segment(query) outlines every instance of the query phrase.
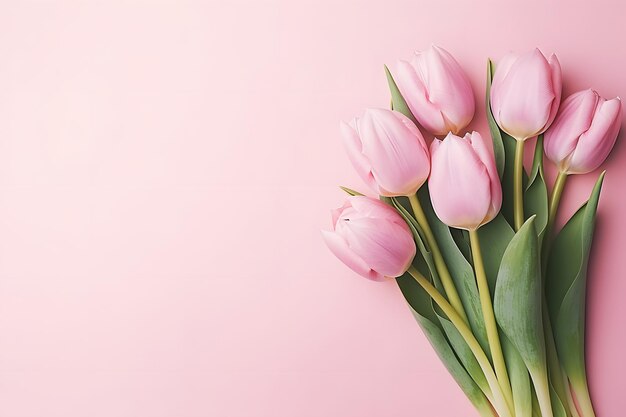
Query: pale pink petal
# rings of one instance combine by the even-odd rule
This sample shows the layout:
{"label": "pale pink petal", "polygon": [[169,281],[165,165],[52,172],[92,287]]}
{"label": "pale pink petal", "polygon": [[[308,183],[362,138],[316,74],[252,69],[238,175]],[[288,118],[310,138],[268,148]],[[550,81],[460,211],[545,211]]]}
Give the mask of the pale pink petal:
{"label": "pale pink petal", "polygon": [[430,168],[429,160],[423,139],[416,127],[409,128],[410,121],[400,113],[381,109],[368,109],[359,121],[359,128],[364,152],[371,164],[371,172],[378,186],[380,194],[389,196],[406,195],[413,195],[427,179]]}
{"label": "pale pink petal", "polygon": [[436,135],[445,134],[447,126],[442,114],[438,106],[429,100],[428,93],[426,89],[422,78],[421,59],[417,55],[410,63],[406,61],[399,61],[396,67],[396,71],[394,75],[394,79],[411,112],[422,126],[431,133]]}
{"label": "pale pink petal", "polygon": [[550,113],[548,120],[541,133],[547,129],[551,125],[555,118],[560,105],[561,100],[562,88],[562,73],[560,63],[556,55],[552,54],[548,60],[551,70],[551,75],[553,90],[555,97],[553,101]]}
{"label": "pale pink petal", "polygon": [[580,174],[590,172],[599,167],[605,160],[615,144],[621,126],[622,112],[621,100],[617,99],[606,101],[603,98],[598,105],[590,127],[586,132],[581,135],[576,148],[572,154],[569,164],[568,172]]}
{"label": "pale pink petal", "polygon": [[477,155],[486,168],[489,177],[490,185],[490,194],[491,198],[489,211],[481,223],[484,224],[492,220],[497,215],[500,210],[502,202],[502,192],[500,180],[496,165],[491,142],[488,144],[478,132],[472,132],[472,134],[466,134],[465,139],[469,141]]}
{"label": "pale pink petal", "polygon": [[544,150],[547,157],[558,166],[563,167],[574,150],[578,142],[580,135],[587,131],[591,125],[600,96],[594,91],[589,89],[575,93],[570,96],[564,101],[554,122],[545,134],[544,139]]}
{"label": "pale pink petal", "polygon": [[442,142],[431,147],[432,166],[429,181],[429,188],[433,207],[438,217],[449,226],[466,229],[475,229],[483,222],[491,206],[491,186],[486,167],[475,152],[469,142],[450,133]]}
{"label": "pale pink petal", "polygon": [[372,169],[371,164],[367,157],[363,153],[363,148],[358,130],[358,120],[355,119],[349,124],[342,121],[340,125],[344,147],[347,153],[348,157],[352,163],[355,170],[365,183],[369,187],[375,192],[378,193],[378,188],[371,171]]}
{"label": "pale pink petal", "polygon": [[345,230],[343,234],[351,250],[367,261],[371,268],[384,276],[395,277],[402,275],[407,269],[416,254],[416,248],[412,236],[405,228],[392,221],[362,217],[356,219],[352,219],[344,224]]}
{"label": "pale pink petal", "polygon": [[364,260],[352,251],[344,239],[336,233],[327,231],[322,231],[323,238],[326,244],[333,254],[346,265],[359,275],[374,281],[381,281],[385,280],[385,276],[373,270],[366,264]]}

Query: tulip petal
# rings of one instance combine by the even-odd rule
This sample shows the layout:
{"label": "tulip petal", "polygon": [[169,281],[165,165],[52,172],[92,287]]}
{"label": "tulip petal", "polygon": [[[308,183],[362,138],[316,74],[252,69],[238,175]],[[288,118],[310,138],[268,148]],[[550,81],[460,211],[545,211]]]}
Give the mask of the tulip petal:
{"label": "tulip petal", "polygon": [[371,190],[378,193],[378,188],[371,171],[371,164],[367,157],[362,153],[362,145],[357,128],[357,120],[355,119],[349,124],[342,121],[340,125],[343,141],[347,154],[357,173]]}
{"label": "tulip petal", "polygon": [[424,83],[421,59],[419,56],[415,56],[410,63],[406,61],[399,61],[394,76],[397,85],[411,112],[422,126],[432,134],[439,135],[447,133],[446,128],[446,123],[439,108],[430,101]]}
{"label": "tulip petal", "polygon": [[595,91],[589,89],[573,94],[566,99],[561,106],[559,113],[555,121],[545,135],[544,142],[544,149],[546,156],[563,170],[578,142],[580,135],[587,131],[591,125],[597,104],[600,97]]}
{"label": "tulip petal", "polygon": [[476,228],[482,223],[490,209],[491,203],[491,186],[487,169],[468,141],[453,135],[449,134],[442,142],[435,144],[436,140],[431,148],[432,161],[431,174],[429,180],[429,189],[434,210],[438,217],[446,224],[453,227],[471,230]]}
{"label": "tulip petal", "polygon": [[366,264],[364,260],[354,253],[343,238],[336,233],[327,231],[322,231],[323,238],[326,244],[333,254],[347,266],[360,275],[374,281],[384,281],[386,277],[373,270]]}
{"label": "tulip petal", "polygon": [[612,149],[616,141],[619,130],[621,126],[621,120],[622,108],[620,99],[615,99],[607,101],[601,99],[598,105],[590,127],[586,132],[581,135],[575,150],[572,154],[569,164],[568,172],[580,174],[590,172],[599,167],[604,161]]}
{"label": "tulip petal", "polygon": [[551,125],[555,118],[560,105],[562,90],[562,73],[560,63],[556,55],[552,54],[548,60],[551,70],[552,90],[555,94],[547,124],[544,127],[544,131]]}
{"label": "tulip petal", "polygon": [[[554,101],[560,99],[560,88],[558,92],[554,92],[553,76],[553,69],[539,50],[535,48],[532,52],[519,56],[512,64],[509,57],[505,63],[509,70],[504,74],[499,74],[497,68],[491,88],[491,101],[494,117],[502,129],[510,135],[519,140],[524,140],[542,133],[548,126],[552,112],[556,111],[553,107]],[[554,60],[556,69],[559,61]]]}
{"label": "tulip petal", "polygon": [[362,217],[361,218],[351,219],[343,224],[342,232],[351,250],[367,261],[372,269],[385,276],[397,277],[403,274],[408,268],[416,253],[416,248],[411,234],[407,230],[407,226],[402,227],[394,222],[385,220]]}
{"label": "tulip petal", "polygon": [[433,45],[429,50],[423,53],[425,64],[427,68],[425,76],[426,88],[428,95],[428,100],[436,106],[444,117],[446,131],[442,131],[438,134],[447,134],[450,130],[455,134],[469,124],[474,115],[475,103],[473,92],[470,81],[461,67],[451,54],[443,49]]}
{"label": "tulip petal", "polygon": [[409,119],[397,112],[379,109],[368,109],[358,123],[363,148],[363,152],[371,163],[371,172],[378,186],[379,193],[386,196],[409,195],[414,194],[421,185],[426,181],[430,168],[428,156],[423,138],[416,127],[409,129],[408,126],[412,123]]}
{"label": "tulip petal", "polygon": [[465,139],[469,142],[479,158],[486,168],[490,183],[490,208],[487,214],[481,223],[481,225],[490,221],[497,215],[500,210],[502,202],[502,189],[495,161],[493,150],[490,143],[489,146],[478,132],[472,132],[472,134],[466,134]]}
{"label": "tulip petal", "polygon": [[348,217],[352,219],[359,218],[367,218],[384,219],[395,223],[410,233],[410,229],[404,220],[387,204],[379,200],[373,199],[366,197],[355,196],[348,199],[350,206],[354,209],[354,213]]}

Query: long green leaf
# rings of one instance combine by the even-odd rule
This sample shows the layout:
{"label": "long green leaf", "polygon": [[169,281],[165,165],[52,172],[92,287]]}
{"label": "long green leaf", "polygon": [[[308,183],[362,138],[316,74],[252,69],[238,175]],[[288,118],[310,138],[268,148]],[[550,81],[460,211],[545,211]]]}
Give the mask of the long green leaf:
{"label": "long green leaf", "polygon": [[[489,386],[485,378],[484,374],[471,350],[458,331],[446,316],[434,304],[433,309],[450,344],[464,367],[483,392],[490,392]],[[409,226],[412,232],[421,257],[418,256],[418,261],[421,265],[421,269],[428,270],[436,287],[443,292],[443,287],[438,277],[432,254],[424,244],[423,233],[418,223],[403,205],[399,202],[397,198],[383,199],[391,203],[405,220]]]}
{"label": "long green leaf", "polygon": [[486,100],[486,110],[487,118],[492,140],[494,153],[498,173],[501,179],[504,173],[505,159],[505,150],[500,129],[496,122],[492,112],[490,101],[490,95],[491,87],[494,71],[494,63],[488,58],[487,67]]}
{"label": "long green leaf", "polygon": [[508,338],[516,348],[530,372],[546,372],[546,359],[542,318],[541,277],[538,241],[535,229],[535,217],[531,217],[518,231],[509,244],[503,256],[496,283],[494,299],[494,310],[498,324]]}
{"label": "long green leaf", "polygon": [[477,384],[467,371],[455,353],[447,339],[437,315],[432,307],[432,303],[430,298],[416,281],[410,275],[406,274],[396,280],[403,294],[409,305],[414,316],[434,349],[446,368],[475,407],[480,410],[486,410],[490,407],[489,402]]}
{"label": "long green leaf", "polygon": [[[478,230],[479,237],[483,251],[483,259],[488,280],[491,294],[495,294],[495,287],[500,266],[504,253],[515,233],[503,216],[500,214],[490,222]],[[514,399],[515,413],[516,417],[531,417],[532,399],[530,378],[524,362],[514,346],[500,330],[501,341]]]}
{"label": "long green leaf", "polygon": [[339,186],[343,191],[352,196],[362,196],[365,195],[359,192],[343,186]]}
{"label": "long green leaf", "polygon": [[478,290],[472,266],[459,249],[450,231],[449,227],[439,220],[432,207],[427,186],[423,186],[418,192],[418,197],[432,230],[460,297],[467,315],[471,329],[485,352],[489,352],[486,330],[483,319]]}
{"label": "long green leaf", "polygon": [[536,227],[539,237],[539,242],[542,242],[542,238],[548,219],[548,195],[547,188],[544,177],[543,160],[543,135],[540,135],[537,139],[536,143],[532,169],[524,195],[524,213],[527,218],[533,215],[536,215]]}
{"label": "long green leaf", "polygon": [[554,329],[556,346],[564,369],[570,380],[586,380],[585,361],[585,306],[588,259],[594,231],[596,213],[601,189],[604,177],[603,172],[596,183],[589,199],[572,217],[563,228],[554,241],[549,258],[546,279],[546,292],[549,310]]}
{"label": "long green leaf", "polygon": [[392,75],[387,66],[385,66],[385,71],[388,83],[391,96],[392,109],[401,113],[408,117],[410,119],[417,125],[417,121],[399,90]]}

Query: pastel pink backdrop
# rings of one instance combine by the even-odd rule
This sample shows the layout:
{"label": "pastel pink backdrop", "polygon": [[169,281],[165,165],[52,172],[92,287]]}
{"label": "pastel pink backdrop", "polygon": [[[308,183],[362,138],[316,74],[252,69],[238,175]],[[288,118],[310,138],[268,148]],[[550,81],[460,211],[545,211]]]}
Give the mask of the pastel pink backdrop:
{"label": "pastel pink backdrop", "polygon": [[[344,197],[335,184],[362,187],[340,146],[338,123],[369,107],[389,105],[382,67],[434,42],[450,50],[469,72],[480,108],[474,127],[485,133],[483,103],[486,58],[540,46],[545,53],[557,52],[563,66],[566,93],[592,86],[608,97],[626,94],[626,56],[623,52],[625,6],[616,3],[392,1],[379,2],[291,1],[67,1],[0,2],[0,415],[7,417],[287,417],[474,416],[470,405],[436,357],[408,311],[394,282],[375,284],[356,277],[325,249],[318,230],[329,227],[328,209],[339,205]],[[590,379],[599,417],[621,416],[626,405],[621,376],[626,374],[624,323],[626,312],[624,185],[626,177],[626,147],[621,140],[608,164],[591,267],[589,342]],[[566,192],[564,210],[569,215],[587,196],[596,174],[572,179]]]}

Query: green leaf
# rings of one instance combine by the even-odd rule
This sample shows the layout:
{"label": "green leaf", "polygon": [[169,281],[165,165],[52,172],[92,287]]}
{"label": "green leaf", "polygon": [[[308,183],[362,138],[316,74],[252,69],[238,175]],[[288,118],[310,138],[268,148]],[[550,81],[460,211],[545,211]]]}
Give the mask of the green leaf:
{"label": "green leaf", "polygon": [[450,231],[449,227],[439,220],[432,207],[427,186],[422,186],[418,193],[418,197],[432,230],[460,297],[467,315],[471,329],[485,352],[489,352],[485,325],[483,319],[479,295],[473,269],[471,265],[459,249]]}
{"label": "green leaf", "polygon": [[478,229],[478,233],[481,245],[485,270],[490,287],[490,294],[494,294],[497,277],[503,255],[515,233],[511,226],[504,218],[502,214],[498,214],[492,221],[484,225]]}
{"label": "green leaf", "polygon": [[550,385],[550,394],[552,406],[553,413],[553,417],[567,417],[567,413],[565,407],[556,392],[551,383]]}
{"label": "green leaf", "polygon": [[530,417],[532,414],[532,392],[530,378],[528,371],[524,363],[522,358],[517,350],[506,336],[500,332],[500,337],[506,364],[513,395],[514,401],[515,417]]}
{"label": "green leaf", "polygon": [[523,225],[510,242],[503,256],[496,283],[494,299],[494,312],[499,326],[518,351],[530,373],[546,372],[546,358],[542,318],[542,303],[540,263],[538,241],[535,229],[535,217],[531,217]]}
{"label": "green leaf", "polygon": [[[485,378],[484,374],[471,350],[456,328],[442,312],[437,307],[433,305],[433,309],[438,317],[441,326],[457,356],[467,371],[483,392],[490,392],[489,386]],[[397,198],[384,199],[391,203],[405,220],[409,226],[412,232],[421,257],[417,258],[422,270],[428,270],[436,287],[443,292],[443,287],[438,277],[432,254],[424,244],[423,231],[417,222],[404,206],[399,202]]]}
{"label": "green leaf", "polygon": [[503,175],[505,163],[505,152],[501,132],[493,115],[490,102],[490,93],[494,70],[494,64],[489,58],[487,64],[486,102],[486,110],[487,118],[493,144],[493,147],[497,170],[501,179]]}
{"label": "green leaf", "polygon": [[343,191],[352,196],[362,196],[365,195],[359,192],[343,186],[339,186]]}
{"label": "green leaf", "polygon": [[536,228],[540,238],[538,242],[542,242],[542,239],[548,219],[548,195],[543,166],[543,135],[540,135],[537,139],[536,143],[532,169],[524,195],[524,213],[527,218],[536,214]]}
{"label": "green leaf", "polygon": [[570,379],[582,380],[586,379],[585,364],[585,306],[588,259],[594,231],[596,213],[601,189],[605,173],[603,172],[597,181],[589,199],[572,217],[563,228],[554,240],[549,258],[546,276],[546,292],[548,308],[553,325],[558,353],[565,371]]}
{"label": "green leaf", "polygon": [[398,88],[392,75],[387,66],[385,66],[385,71],[388,83],[391,96],[392,109],[399,112],[403,114],[417,124],[417,121],[403,97]]}
{"label": "green leaf", "polygon": [[484,410],[489,409],[489,402],[477,384],[467,371],[456,355],[444,333],[441,323],[432,306],[432,302],[429,296],[415,280],[408,273],[396,279],[396,280],[403,294],[409,305],[414,316],[444,365],[468,398],[477,409]]}
{"label": "green leaf", "polygon": [[[504,253],[515,233],[503,216],[499,214],[496,218],[479,229],[478,233],[481,244],[484,263],[491,294],[495,294],[495,288],[499,269]],[[514,399],[515,413],[516,417],[531,417],[532,401],[530,378],[524,362],[514,346],[500,330],[500,336]]]}

